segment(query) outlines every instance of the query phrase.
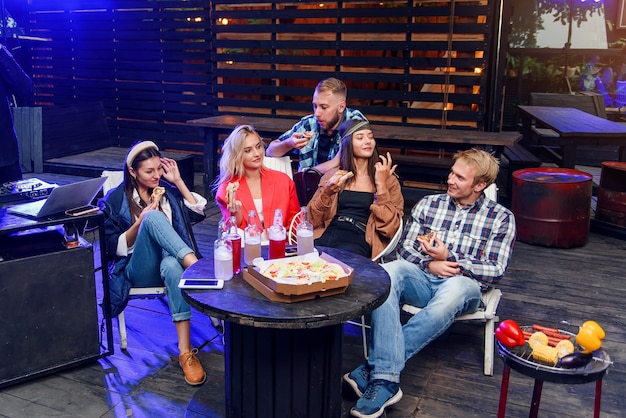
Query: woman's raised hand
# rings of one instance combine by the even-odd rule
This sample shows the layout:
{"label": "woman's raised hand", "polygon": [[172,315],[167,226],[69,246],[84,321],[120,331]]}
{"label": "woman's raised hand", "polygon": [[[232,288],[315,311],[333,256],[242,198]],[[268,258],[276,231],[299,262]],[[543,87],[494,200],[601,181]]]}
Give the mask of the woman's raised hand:
{"label": "woman's raised hand", "polygon": [[391,156],[391,155],[388,151],[385,157],[383,154],[379,155],[380,161],[375,164],[375,180],[377,191],[377,193],[381,193],[386,192],[386,188],[387,180],[390,176],[394,174],[397,167],[397,165],[394,165]]}
{"label": "woman's raised hand", "polygon": [[182,180],[179,169],[175,160],[169,158],[161,157],[161,166],[163,170],[163,178],[173,185]]}

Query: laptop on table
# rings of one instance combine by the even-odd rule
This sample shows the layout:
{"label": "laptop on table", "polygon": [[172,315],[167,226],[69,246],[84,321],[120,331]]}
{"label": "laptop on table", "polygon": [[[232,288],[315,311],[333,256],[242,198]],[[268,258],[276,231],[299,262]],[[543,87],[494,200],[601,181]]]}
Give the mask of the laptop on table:
{"label": "laptop on table", "polygon": [[93,200],[108,177],[99,177],[57,187],[53,189],[46,199],[15,205],[8,208],[7,211],[13,214],[25,216],[31,218],[40,219],[49,216],[63,213],[68,210],[89,205]]}

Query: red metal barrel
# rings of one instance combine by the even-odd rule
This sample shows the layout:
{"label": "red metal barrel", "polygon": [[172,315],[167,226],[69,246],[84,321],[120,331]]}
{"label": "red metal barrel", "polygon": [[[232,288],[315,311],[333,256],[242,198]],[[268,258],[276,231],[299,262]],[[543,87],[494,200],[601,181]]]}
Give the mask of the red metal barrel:
{"label": "red metal barrel", "polygon": [[512,202],[512,211],[516,217],[517,231],[517,239],[523,242],[553,247],[568,248],[584,245],[587,241],[589,231],[592,189],[592,175],[578,170],[559,168],[530,168],[513,172]]}
{"label": "red metal barrel", "polygon": [[598,190],[598,195],[595,218],[598,220],[607,222],[624,227],[626,227],[626,162],[619,162],[611,161],[602,163],[602,167],[600,181],[600,186]]}

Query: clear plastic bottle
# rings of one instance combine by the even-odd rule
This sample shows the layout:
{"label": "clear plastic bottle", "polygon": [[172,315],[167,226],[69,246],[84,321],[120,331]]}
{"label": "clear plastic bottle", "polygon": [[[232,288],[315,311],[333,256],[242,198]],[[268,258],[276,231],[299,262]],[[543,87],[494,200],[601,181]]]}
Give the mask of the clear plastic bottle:
{"label": "clear plastic bottle", "polygon": [[236,217],[232,215],[229,222],[228,229],[225,239],[229,241],[231,245],[232,249],[232,256],[233,274],[238,274],[241,270],[241,242],[242,238],[238,232]]}
{"label": "clear plastic bottle", "polygon": [[300,223],[296,226],[297,244],[297,251],[298,255],[302,255],[310,253],[315,250],[314,245],[313,225],[309,222],[308,217],[308,210],[306,206],[302,206],[300,214]]}
{"label": "clear plastic bottle", "polygon": [[221,280],[230,280],[233,276],[233,260],[232,248],[230,242],[224,239],[223,234],[225,227],[223,219],[218,226],[218,236],[214,243],[214,274],[216,279]]}
{"label": "clear plastic bottle", "polygon": [[261,229],[257,225],[257,216],[255,210],[250,210],[248,213],[248,224],[244,231],[244,260],[247,265],[252,265],[253,260],[258,257],[261,257]]}
{"label": "clear plastic bottle", "polygon": [[283,215],[281,209],[275,209],[273,225],[269,229],[269,259],[285,258],[286,234],[286,230],[283,224]]}

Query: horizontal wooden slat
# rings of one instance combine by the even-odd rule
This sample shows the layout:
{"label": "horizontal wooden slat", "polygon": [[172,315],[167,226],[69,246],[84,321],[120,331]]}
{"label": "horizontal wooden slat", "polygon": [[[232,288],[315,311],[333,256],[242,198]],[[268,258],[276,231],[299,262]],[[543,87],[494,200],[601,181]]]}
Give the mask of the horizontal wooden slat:
{"label": "horizontal wooden slat", "polygon": [[[228,110],[257,114],[288,115],[296,119],[311,112],[311,96],[315,85],[321,78],[336,76],[348,84],[348,106],[360,108],[371,120],[397,124],[416,123],[428,126],[461,126],[482,130],[489,87],[490,20],[496,6],[494,1],[428,1],[356,2],[276,1],[265,2],[235,1],[172,1],[146,2],[142,0],[63,2],[52,0],[32,0],[29,4],[29,34],[51,39],[30,47],[37,104],[45,106],[81,102],[101,101],[105,107],[111,134],[123,142],[136,138],[163,140],[184,148],[188,131],[179,125],[190,119]],[[221,18],[229,18],[229,24],[222,25]],[[440,108],[415,107],[426,104]]]}

